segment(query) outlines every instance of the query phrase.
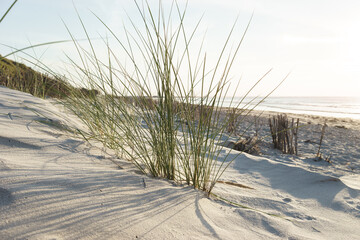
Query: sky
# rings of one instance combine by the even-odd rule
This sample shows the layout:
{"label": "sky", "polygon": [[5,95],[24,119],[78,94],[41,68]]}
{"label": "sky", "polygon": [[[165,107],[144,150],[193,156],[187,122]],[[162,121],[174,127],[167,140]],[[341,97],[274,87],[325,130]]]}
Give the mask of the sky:
{"label": "sky", "polygon": [[[252,15],[253,17],[231,72],[231,78],[236,83],[241,77],[240,88],[248,89],[271,68],[272,70],[254,91],[255,95],[264,95],[272,89],[290,72],[289,78],[274,92],[273,96],[360,96],[360,1],[355,0],[244,0],[189,0],[187,8],[185,26],[190,31],[195,27],[198,20],[202,17],[194,42],[193,49],[198,49],[203,39],[209,65],[214,64],[234,23],[238,18],[229,47],[234,46],[241,38]],[[100,52],[103,52],[101,37],[109,36],[109,34],[93,13],[103,20],[113,31],[122,36],[122,29],[130,27],[129,17],[137,24],[142,25],[133,0],[19,0],[0,25],[0,54],[4,55],[12,51],[7,45],[17,48],[21,48],[34,44],[53,41],[70,39],[66,26],[78,40],[86,37],[77,16],[76,8],[85,24],[91,38],[98,39],[94,41]],[[66,60],[65,54],[76,59],[73,43],[64,43],[28,50],[28,52],[55,69],[61,71]],[[0,17],[13,2],[13,0],[0,0]],[[157,7],[157,0],[149,0],[149,5]],[[171,0],[162,0],[166,10]],[[178,0],[179,6],[184,8],[186,1]]]}

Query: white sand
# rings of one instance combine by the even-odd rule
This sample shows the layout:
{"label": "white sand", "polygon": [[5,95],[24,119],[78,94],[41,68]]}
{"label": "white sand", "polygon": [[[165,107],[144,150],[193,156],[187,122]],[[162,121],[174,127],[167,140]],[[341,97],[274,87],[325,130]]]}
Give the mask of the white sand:
{"label": "white sand", "polygon": [[[215,193],[236,203],[257,209],[256,211],[233,206],[226,203],[206,198],[204,194],[189,187],[175,186],[170,182],[136,174],[136,169],[129,163],[104,154],[99,150],[57,128],[58,121],[68,125],[80,127],[80,123],[75,119],[65,115],[59,106],[52,105],[49,100],[42,100],[20,92],[0,87],[0,239],[205,239],[360,239],[360,195],[358,174],[326,165],[301,164],[299,159],[277,153],[264,155],[260,157],[244,154],[238,157],[221,179],[245,185],[254,189],[244,188],[218,183],[214,190]],[[111,160],[115,161],[124,168],[120,170]],[[267,214],[276,214],[284,217],[271,216]],[[40,117],[34,111],[42,113]]]}
{"label": "white sand", "polygon": [[[335,177],[338,177],[349,174],[360,174],[360,119],[338,118],[324,117],[311,115],[287,114],[289,119],[295,119],[299,118],[298,145],[298,156],[290,156],[272,148],[272,140],[269,129],[268,118],[279,113],[253,111],[249,116],[239,119],[244,119],[240,125],[238,132],[239,136],[243,133],[240,129],[248,129],[244,136],[254,136],[257,128],[260,141],[260,149],[263,156],[273,160],[302,166],[310,170],[331,174]],[[321,151],[323,158],[330,157],[330,163],[323,161],[318,162],[314,161],[319,147],[319,143],[321,135],[321,131],[325,121],[327,125],[321,147]],[[253,124],[255,116],[259,116],[257,122],[257,127]]]}

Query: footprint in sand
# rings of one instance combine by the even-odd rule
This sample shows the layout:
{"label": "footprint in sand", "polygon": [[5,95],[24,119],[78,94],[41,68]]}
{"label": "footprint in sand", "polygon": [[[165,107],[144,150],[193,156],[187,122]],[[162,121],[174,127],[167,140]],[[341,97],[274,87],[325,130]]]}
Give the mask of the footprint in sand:
{"label": "footprint in sand", "polygon": [[13,198],[12,194],[11,193],[11,192],[6,189],[2,188],[0,188],[0,206],[4,206],[10,204],[12,202]]}
{"label": "footprint in sand", "polygon": [[10,170],[10,169],[5,162],[5,160],[2,160],[0,157],[0,170]]}
{"label": "footprint in sand", "polygon": [[295,218],[302,220],[307,220],[309,221],[316,220],[316,218],[308,215],[296,212],[292,212],[294,213],[291,213],[291,215],[294,219]]}
{"label": "footprint in sand", "polygon": [[63,238],[59,236],[55,235],[41,234],[42,235],[37,235],[29,238],[29,240],[62,240]]}
{"label": "footprint in sand", "polygon": [[289,198],[283,198],[282,200],[287,203],[291,202],[293,201]]}

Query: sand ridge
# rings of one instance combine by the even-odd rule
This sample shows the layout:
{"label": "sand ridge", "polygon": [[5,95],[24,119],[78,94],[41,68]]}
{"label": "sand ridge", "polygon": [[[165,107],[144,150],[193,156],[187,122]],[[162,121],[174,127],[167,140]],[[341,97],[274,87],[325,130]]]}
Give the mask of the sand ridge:
{"label": "sand ridge", "polygon": [[[360,235],[360,190],[347,186],[356,183],[353,178],[354,173],[339,172],[324,165],[318,166],[324,171],[315,171],[308,165],[303,165],[287,156],[273,155],[254,156],[246,154],[239,155],[222,177],[221,181],[242,184],[252,188],[243,188],[228,184],[217,184],[213,192],[234,203],[250,207],[255,210],[241,208],[233,204],[207,197],[201,192],[186,186],[178,186],[169,181],[153,178],[135,173],[136,169],[126,161],[104,153],[98,148],[88,144],[53,125],[47,122],[57,122],[65,125],[81,127],[81,122],[67,114],[50,100],[42,100],[25,93],[0,87],[0,222],[0,239],[199,239],[357,239]],[[222,154],[237,154],[234,150],[224,149]],[[123,167],[119,170],[114,161]]]}

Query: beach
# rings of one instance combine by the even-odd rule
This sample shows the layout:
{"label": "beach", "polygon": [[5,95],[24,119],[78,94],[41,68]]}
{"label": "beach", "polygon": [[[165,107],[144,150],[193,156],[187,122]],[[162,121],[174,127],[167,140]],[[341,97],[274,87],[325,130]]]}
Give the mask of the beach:
{"label": "beach", "polygon": [[[360,151],[359,147],[360,137],[360,120],[358,119],[329,117],[305,114],[286,113],[289,120],[294,119],[295,123],[299,118],[298,142],[298,156],[293,155],[283,154],[279,151],[273,149],[271,135],[269,128],[269,118],[278,115],[285,114],[281,113],[268,111],[258,111],[254,110],[249,113],[246,110],[242,115],[248,115],[243,118],[243,122],[240,123],[240,129],[237,134],[247,137],[255,136],[257,130],[260,139],[259,144],[262,151],[262,155],[277,161],[292,161],[296,164],[305,164],[310,168],[314,168],[318,167],[320,172],[323,166],[327,169],[332,168],[340,174],[351,173],[360,174]],[[315,158],[318,151],[322,127],[326,124],[324,137],[321,148],[321,153],[326,157],[330,157],[330,163],[322,161],[317,162]],[[242,133],[241,129],[248,129],[246,133]],[[257,123],[255,126],[254,122],[255,117]]]}
{"label": "beach", "polygon": [[[237,156],[212,190],[217,197],[208,197],[204,192],[166,180],[143,175],[128,161],[117,157],[108,149],[105,153],[102,146],[95,142],[85,142],[68,130],[72,128],[85,128],[80,120],[71,115],[52,99],[43,100],[22,92],[0,86],[0,239],[295,239],[360,239],[360,150],[358,146],[360,138],[360,121],[355,119],[320,117],[321,116],[288,114],[289,118],[300,118],[298,156],[286,154],[272,148],[268,130],[268,116],[278,114],[273,112],[262,112],[257,125],[250,126],[246,134],[241,132],[261,112],[254,112],[245,117],[238,130],[240,135],[252,136],[258,132],[261,155],[251,155],[226,148],[222,150],[220,157],[227,154]],[[321,151],[326,156],[331,155],[331,162],[315,160],[322,127],[326,120],[327,126]]]}

